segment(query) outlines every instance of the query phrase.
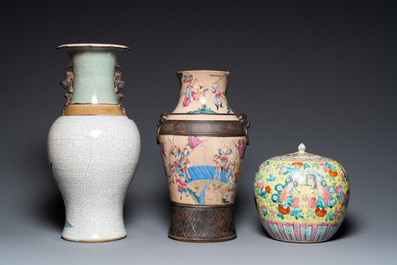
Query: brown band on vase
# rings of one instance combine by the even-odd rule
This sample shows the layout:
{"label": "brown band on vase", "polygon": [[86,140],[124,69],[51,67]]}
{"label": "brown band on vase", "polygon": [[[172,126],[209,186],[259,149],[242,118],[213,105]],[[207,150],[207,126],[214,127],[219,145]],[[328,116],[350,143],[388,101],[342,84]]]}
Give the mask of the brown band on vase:
{"label": "brown band on vase", "polygon": [[241,136],[245,136],[245,132],[239,121],[212,121],[190,120],[168,120],[164,122],[160,128],[159,133],[165,135],[188,135],[205,136],[228,137]]}
{"label": "brown band on vase", "polygon": [[116,104],[71,104],[66,107],[64,111],[63,116],[69,116],[90,115],[100,115],[121,116],[125,116],[125,114],[120,106]]}
{"label": "brown band on vase", "polygon": [[237,237],[234,221],[234,204],[210,206],[206,205],[188,205],[171,202],[171,223],[168,236],[172,239],[189,242],[213,242],[230,240]]}

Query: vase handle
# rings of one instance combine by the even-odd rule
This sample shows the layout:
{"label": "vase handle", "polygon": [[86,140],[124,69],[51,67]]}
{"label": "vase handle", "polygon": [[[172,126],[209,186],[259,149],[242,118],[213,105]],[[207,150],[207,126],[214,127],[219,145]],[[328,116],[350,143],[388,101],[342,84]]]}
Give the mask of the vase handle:
{"label": "vase handle", "polygon": [[60,83],[60,84],[63,88],[67,90],[67,91],[64,96],[66,99],[66,101],[64,105],[62,113],[64,113],[67,107],[70,105],[73,93],[73,79],[74,81],[73,67],[71,61],[68,66],[66,68],[65,76],[65,80],[61,82]]}
{"label": "vase handle", "polygon": [[243,113],[239,114],[238,113],[237,117],[241,125],[243,126],[245,134],[246,140],[246,145],[249,145],[249,139],[248,130],[251,124],[251,122],[249,121],[247,121],[247,115]]}
{"label": "vase handle", "polygon": [[123,107],[121,100],[123,97],[123,93],[122,95],[121,90],[125,88],[127,86],[126,82],[122,80],[121,68],[120,65],[117,64],[115,67],[114,79],[115,87],[115,93],[118,104],[124,113],[125,113],[125,109]]}
{"label": "vase handle", "polygon": [[160,143],[160,130],[162,125],[167,121],[169,114],[167,113],[162,113],[160,116],[160,120],[156,123],[158,130],[157,129],[156,140],[159,145]]}

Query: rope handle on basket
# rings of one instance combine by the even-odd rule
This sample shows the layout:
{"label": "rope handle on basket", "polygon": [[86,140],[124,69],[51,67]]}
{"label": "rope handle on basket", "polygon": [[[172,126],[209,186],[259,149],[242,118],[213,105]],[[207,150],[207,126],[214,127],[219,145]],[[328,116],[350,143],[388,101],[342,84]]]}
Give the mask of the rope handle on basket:
{"label": "rope handle on basket", "polygon": [[249,121],[247,121],[247,115],[243,113],[239,114],[238,113],[237,117],[241,125],[243,126],[246,139],[246,145],[249,145],[249,139],[248,130],[251,124],[251,122]]}
{"label": "rope handle on basket", "polygon": [[166,113],[162,113],[160,116],[160,120],[156,122],[157,128],[158,128],[156,136],[156,140],[159,145],[160,143],[160,130],[162,125],[167,121],[168,117],[171,114]]}

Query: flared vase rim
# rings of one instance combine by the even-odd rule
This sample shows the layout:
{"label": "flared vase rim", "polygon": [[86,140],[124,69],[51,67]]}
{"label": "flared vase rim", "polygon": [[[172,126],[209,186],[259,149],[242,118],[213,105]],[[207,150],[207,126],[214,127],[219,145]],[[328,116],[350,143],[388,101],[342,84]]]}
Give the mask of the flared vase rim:
{"label": "flared vase rim", "polygon": [[179,71],[175,71],[175,74],[186,72],[200,72],[217,73],[222,73],[230,75],[232,72],[228,70],[177,70]]}
{"label": "flared vase rim", "polygon": [[73,43],[71,44],[65,44],[57,46],[56,49],[71,48],[109,48],[125,50],[132,50],[128,46],[116,44],[95,43]]}

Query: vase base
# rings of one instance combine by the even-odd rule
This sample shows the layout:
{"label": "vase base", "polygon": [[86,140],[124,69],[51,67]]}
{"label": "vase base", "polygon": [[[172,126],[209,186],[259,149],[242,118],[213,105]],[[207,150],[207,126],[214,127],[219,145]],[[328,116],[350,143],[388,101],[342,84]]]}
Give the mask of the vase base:
{"label": "vase base", "polygon": [[206,239],[188,238],[184,238],[178,237],[168,234],[168,237],[171,239],[184,242],[199,243],[205,243],[220,242],[232,240],[238,237],[237,236],[237,235],[232,236],[228,237],[212,239]]}
{"label": "vase base", "polygon": [[120,240],[126,238],[126,236],[122,236],[122,237],[113,238],[109,239],[105,239],[91,240],[76,240],[68,239],[64,237],[61,238],[67,241],[75,242],[88,243],[97,243],[104,242],[115,241]]}
{"label": "vase base", "polygon": [[272,237],[272,239],[282,242],[289,243],[307,244],[309,244],[321,243],[325,242],[329,240],[312,241],[302,241],[290,240],[286,240]]}
{"label": "vase base", "polygon": [[168,236],[173,239],[186,242],[215,242],[231,240],[237,237],[234,221],[234,204],[224,206],[188,205],[171,202],[171,223]]}

